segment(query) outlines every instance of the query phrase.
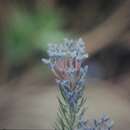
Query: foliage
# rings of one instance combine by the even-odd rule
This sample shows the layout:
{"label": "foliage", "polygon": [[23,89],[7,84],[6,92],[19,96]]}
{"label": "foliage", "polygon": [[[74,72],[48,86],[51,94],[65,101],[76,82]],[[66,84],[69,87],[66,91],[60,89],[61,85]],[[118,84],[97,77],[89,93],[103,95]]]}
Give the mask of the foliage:
{"label": "foliage", "polygon": [[28,58],[37,50],[42,50],[42,51],[46,50],[48,41],[52,40],[55,41],[58,39],[63,38],[64,34],[61,30],[62,20],[62,16],[55,11],[56,10],[44,8],[43,10],[35,11],[32,13],[30,13],[26,10],[16,8],[10,16],[9,18],[9,22],[8,27],[5,34],[6,43],[7,43],[5,47],[6,53],[7,59],[8,57],[9,62],[13,63],[22,62],[27,58]]}

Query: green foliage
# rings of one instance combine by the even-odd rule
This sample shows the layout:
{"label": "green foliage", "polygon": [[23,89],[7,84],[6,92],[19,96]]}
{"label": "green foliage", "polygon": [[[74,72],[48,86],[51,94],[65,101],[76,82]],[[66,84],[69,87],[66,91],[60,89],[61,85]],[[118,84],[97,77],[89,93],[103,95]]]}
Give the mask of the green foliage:
{"label": "green foliage", "polygon": [[9,26],[9,27],[6,31],[5,35],[6,43],[7,43],[5,47],[7,57],[9,61],[9,62],[13,63],[22,62],[26,59],[30,57],[35,51],[36,50],[45,50],[47,47],[47,43],[51,41],[56,41],[60,39],[63,39],[64,35],[65,35],[63,31],[61,31],[62,21],[62,17],[54,10],[50,9],[46,9],[38,11],[36,11],[32,13],[30,13],[24,10],[16,9],[10,17]]}

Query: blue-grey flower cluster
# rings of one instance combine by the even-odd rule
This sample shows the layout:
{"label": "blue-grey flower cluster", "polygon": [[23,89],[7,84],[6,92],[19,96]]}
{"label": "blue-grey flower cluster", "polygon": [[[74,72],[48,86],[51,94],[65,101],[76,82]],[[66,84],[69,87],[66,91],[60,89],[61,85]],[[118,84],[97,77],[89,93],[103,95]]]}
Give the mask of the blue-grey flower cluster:
{"label": "blue-grey flower cluster", "polygon": [[[65,129],[76,130],[110,130],[112,126],[112,122],[107,116],[103,116],[102,118],[98,120],[94,120],[93,123],[88,123],[88,121],[83,120],[83,109],[79,115],[77,124],[75,124],[76,120],[76,115],[80,110],[80,108],[84,102],[83,92],[85,87],[86,81],[86,77],[87,73],[88,65],[83,65],[84,60],[88,57],[88,54],[86,53],[85,44],[82,39],[76,40],[71,40],[65,39],[63,44],[49,44],[48,53],[49,59],[42,59],[43,62],[47,64],[52,71],[56,77],[56,82],[58,85],[62,96],[65,102],[65,103],[61,103],[63,102],[59,100],[59,101],[61,105],[61,111],[63,112],[59,113],[64,116],[63,119],[65,116],[65,120],[64,120],[59,116],[60,123],[63,124],[59,127],[57,124],[58,130],[62,129],[67,130]],[[68,110],[66,109],[68,108],[64,108],[64,104],[66,104],[69,108],[69,114],[67,115]],[[69,121],[68,116],[73,121],[70,121],[72,126],[71,127]],[[68,122],[68,126],[66,125]]]}
{"label": "blue-grey flower cluster", "polygon": [[88,121],[80,121],[78,128],[78,130],[111,130],[114,123],[106,114],[103,114],[99,119],[91,121],[92,122]]}
{"label": "blue-grey flower cluster", "polygon": [[43,62],[48,64],[48,65],[51,69],[57,78],[57,80],[56,80],[60,88],[65,93],[63,93],[70,106],[75,107],[79,98],[82,96],[83,91],[82,91],[85,86],[86,77],[88,65],[82,66],[83,61],[88,57],[88,56],[85,51],[85,47],[84,43],[81,38],[77,41],[69,40],[65,39],[63,44],[49,44],[48,55],[49,55],[49,59],[42,59]]}

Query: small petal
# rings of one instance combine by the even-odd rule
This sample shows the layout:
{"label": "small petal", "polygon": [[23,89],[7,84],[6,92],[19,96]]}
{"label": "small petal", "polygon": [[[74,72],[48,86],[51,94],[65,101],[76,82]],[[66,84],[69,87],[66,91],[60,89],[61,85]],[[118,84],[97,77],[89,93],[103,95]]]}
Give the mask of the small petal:
{"label": "small petal", "polygon": [[40,60],[46,64],[49,64],[50,62],[50,60],[42,58],[42,60]]}

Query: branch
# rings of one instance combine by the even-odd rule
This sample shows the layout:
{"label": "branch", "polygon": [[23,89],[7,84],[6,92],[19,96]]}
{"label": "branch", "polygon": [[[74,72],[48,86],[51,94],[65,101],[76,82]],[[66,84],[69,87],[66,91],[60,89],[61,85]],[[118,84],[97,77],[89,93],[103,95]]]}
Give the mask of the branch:
{"label": "branch", "polygon": [[83,37],[83,38],[86,42],[87,50],[89,54],[93,53],[97,50],[105,46],[111,42],[116,39],[128,28],[130,20],[130,0],[126,0],[123,4],[124,5],[120,5],[120,6],[105,22],[100,25],[93,31],[88,34],[85,34]]}

